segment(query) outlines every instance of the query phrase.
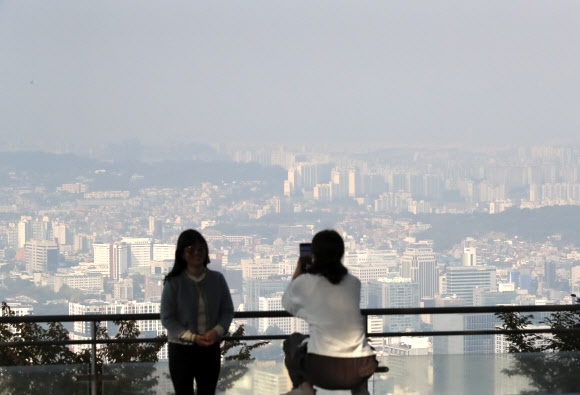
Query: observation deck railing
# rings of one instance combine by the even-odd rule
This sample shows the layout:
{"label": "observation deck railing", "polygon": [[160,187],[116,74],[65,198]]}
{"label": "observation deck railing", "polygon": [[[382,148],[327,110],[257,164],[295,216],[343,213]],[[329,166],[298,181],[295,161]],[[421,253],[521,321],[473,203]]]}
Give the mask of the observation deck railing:
{"label": "observation deck railing", "polygon": [[[125,343],[147,343],[166,342],[161,338],[138,338],[134,339],[120,338],[97,339],[97,329],[100,323],[116,321],[134,321],[159,320],[161,316],[157,313],[145,313],[143,314],[98,314],[78,315],[0,316],[0,325],[21,323],[80,322],[91,322],[91,338],[83,340],[61,340],[0,342],[0,348],[11,347],[58,345],[74,345],[85,344],[90,345],[91,351],[90,374],[85,379],[90,383],[90,387],[85,393],[93,395],[103,393],[96,385],[103,382],[96,367],[97,356],[97,345],[102,344]],[[362,314],[366,319],[370,316],[433,315],[485,314],[506,313],[510,312],[525,313],[533,313],[576,312],[580,311],[580,303],[569,305],[513,306],[451,307],[405,308],[375,308],[361,309]],[[390,332],[370,333],[366,330],[368,338],[460,336],[495,335],[502,334],[506,335],[518,333],[525,334],[539,334],[576,333],[580,334],[580,328],[536,328],[516,330],[493,329],[475,330],[458,330],[399,332]],[[251,311],[247,312],[236,312],[234,319],[271,318],[293,317],[285,311]],[[289,334],[278,334],[276,335],[249,335],[235,338],[235,340],[253,341],[268,340],[284,340]],[[233,337],[224,337],[224,341],[233,340]]]}

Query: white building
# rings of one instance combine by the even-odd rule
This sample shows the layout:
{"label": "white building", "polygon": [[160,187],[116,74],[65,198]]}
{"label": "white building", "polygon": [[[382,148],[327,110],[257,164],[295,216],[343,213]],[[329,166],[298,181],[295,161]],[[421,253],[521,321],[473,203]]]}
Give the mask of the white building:
{"label": "white building", "polygon": [[421,298],[432,298],[438,291],[438,273],[436,255],[431,247],[417,246],[415,247],[408,247],[401,258],[401,277],[410,279],[419,284]]}
{"label": "white building", "polygon": [[[289,334],[295,332],[308,333],[308,324],[302,319],[294,317],[277,317],[271,318],[263,317],[258,319],[258,329],[259,333],[263,333],[270,327],[277,327],[284,333]],[[279,292],[267,297],[259,297],[259,311],[280,311],[284,310],[281,302],[282,298],[283,292]]]}
{"label": "white building", "polygon": [[[148,266],[152,258],[152,240],[149,238],[143,238],[123,237],[122,242],[129,244],[130,259],[129,257],[130,266]],[[173,247],[173,257],[175,252],[175,247]]]}
{"label": "white building", "polygon": [[471,267],[459,266],[461,267],[448,267],[446,273],[446,290],[448,294],[455,295],[460,298],[465,300],[467,306],[473,306],[474,300],[474,291],[477,287],[488,290],[493,292],[497,292],[496,267],[475,266]]}
{"label": "white building", "polygon": [[352,265],[371,265],[389,267],[397,267],[397,252],[393,250],[365,250],[363,251],[349,251],[345,252],[344,261],[345,266],[349,267]]}
{"label": "white building", "polygon": [[56,242],[45,240],[33,239],[25,244],[26,258],[26,264],[27,272],[30,274],[37,272],[43,273],[46,272],[56,272],[58,266],[59,248]]}
{"label": "white building", "polygon": [[113,279],[118,279],[123,277],[127,274],[129,263],[129,244],[122,242],[120,243],[93,244],[94,259],[94,263],[100,266],[105,264],[109,269],[109,277]]}
{"label": "white building", "polygon": [[77,274],[73,273],[58,273],[54,275],[54,292],[58,292],[64,284],[71,288],[89,292],[92,293],[99,293],[104,291],[104,279],[102,275],[94,273]]}
{"label": "white building", "polygon": [[464,250],[462,254],[462,265],[465,266],[477,266],[477,259],[476,248],[474,247],[464,247]]}
{"label": "white building", "polygon": [[[156,313],[160,312],[160,302],[126,302],[128,301],[110,303],[96,300],[79,303],[75,303],[69,302],[69,315],[119,314],[133,314]],[[160,320],[138,320],[136,324],[141,333],[141,337],[156,337],[166,332],[162,326]],[[86,321],[73,323],[73,331],[69,334],[72,340],[91,340],[91,322]],[[106,325],[109,336],[114,338],[117,329],[112,322],[102,323]],[[159,359],[163,360],[167,359],[167,344],[165,344],[158,354]],[[74,352],[90,347],[89,343],[71,346]]]}
{"label": "white building", "polygon": [[170,260],[173,262],[175,258],[175,254],[176,246],[172,244],[152,244],[152,255],[151,260],[159,261]]}
{"label": "white building", "polygon": [[[419,284],[407,278],[396,277],[398,278],[382,278],[368,282],[368,308],[411,308],[420,306],[419,288]],[[409,330],[418,330],[420,323],[419,316],[415,315],[387,315],[383,317],[383,331],[402,332]]]}

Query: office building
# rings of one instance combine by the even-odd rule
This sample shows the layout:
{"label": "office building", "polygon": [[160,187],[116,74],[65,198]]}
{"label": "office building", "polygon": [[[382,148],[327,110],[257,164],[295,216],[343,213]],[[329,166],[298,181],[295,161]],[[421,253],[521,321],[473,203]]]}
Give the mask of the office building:
{"label": "office building", "polygon": [[29,274],[35,273],[56,272],[58,267],[59,249],[57,243],[53,241],[41,240],[33,239],[25,244],[26,258],[26,269]]}
{"label": "office building", "polygon": [[123,237],[121,241],[129,245],[129,267],[144,266],[148,266],[152,258],[152,240],[149,238],[145,238]]}
{"label": "office building", "polygon": [[[419,288],[419,284],[408,278],[395,277],[397,278],[383,278],[375,280],[371,280],[368,284],[368,308],[400,308],[419,307],[420,303]],[[387,315],[383,317],[383,328],[385,332],[403,332],[409,330],[419,330],[420,326],[420,318],[416,315]]]}
{"label": "office building", "polygon": [[[136,302],[120,301],[112,303],[95,300],[76,303],[69,302],[69,315],[122,314],[135,314],[156,313],[160,312],[160,302]],[[136,324],[140,331],[140,337],[146,338],[158,336],[165,333],[165,329],[162,326],[160,320],[138,320]],[[74,321],[73,330],[70,334],[71,340],[90,340],[92,335],[91,322],[78,322]],[[110,337],[114,337],[119,328],[112,322],[107,322],[107,331]],[[167,360],[167,343],[161,349],[158,355],[159,360]],[[90,344],[71,345],[71,347],[75,353],[90,347]]]}
{"label": "office building", "polygon": [[462,256],[462,265],[465,266],[476,266],[477,264],[477,259],[476,248],[474,247],[465,247]]}
{"label": "office building", "polygon": [[113,243],[101,244],[97,243],[93,244],[94,262],[97,265],[107,265],[109,268],[109,277],[112,279],[118,279],[126,276],[129,264],[129,246],[125,243]]}
{"label": "office building", "polygon": [[474,267],[456,266],[458,267],[447,267],[446,272],[446,288],[447,294],[454,295],[465,300],[467,306],[474,306],[474,290],[477,287],[493,292],[497,292],[496,271],[495,267],[476,266]]}
{"label": "office building", "polygon": [[411,281],[419,284],[420,298],[433,297],[438,291],[438,275],[437,262],[434,251],[431,247],[421,246],[414,246],[406,249],[401,259],[401,277],[411,279]]}
{"label": "office building", "polygon": [[154,243],[152,246],[152,255],[151,260],[159,261],[163,261],[167,260],[173,263],[175,259],[175,254],[176,246],[172,244],[161,244]]}
{"label": "office building", "polygon": [[71,288],[81,290],[87,293],[96,294],[102,293],[104,290],[104,278],[101,274],[85,272],[86,273],[56,273],[54,276],[54,292],[58,292],[65,285]]}

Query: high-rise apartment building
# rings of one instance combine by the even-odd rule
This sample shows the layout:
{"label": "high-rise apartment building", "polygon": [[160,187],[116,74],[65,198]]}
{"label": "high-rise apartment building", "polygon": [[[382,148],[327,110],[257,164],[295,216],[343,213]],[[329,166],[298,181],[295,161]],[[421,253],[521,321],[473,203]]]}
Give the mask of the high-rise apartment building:
{"label": "high-rise apartment building", "polygon": [[36,218],[35,220],[30,222],[31,232],[31,239],[44,240],[51,240],[53,237],[52,229],[52,225],[48,217],[45,216],[41,218]]}
{"label": "high-rise apartment building", "polygon": [[[269,328],[273,327],[277,328],[283,332],[288,334],[292,333],[291,318],[285,317],[264,317],[258,319],[258,333],[264,333]],[[283,292],[279,292],[268,297],[259,297],[258,303],[259,305],[259,311],[276,311],[283,310],[282,301]]]}
{"label": "high-rise apartment building", "polygon": [[18,248],[24,248],[25,244],[30,240],[31,240],[32,236],[31,217],[22,217],[20,221],[18,222],[17,227],[18,241],[18,245],[17,243]]}
{"label": "high-rise apartment building", "polygon": [[349,178],[347,170],[340,170],[336,168],[331,170],[331,176],[332,192],[331,192],[333,200],[338,199],[342,199],[348,197],[349,187],[348,189],[349,183]]}
{"label": "high-rise apartment building", "polygon": [[10,223],[7,229],[7,243],[9,248],[15,249],[19,248],[18,245],[18,225],[15,223]]}
{"label": "high-rise apartment building", "polygon": [[348,171],[348,196],[353,198],[357,196],[357,193],[359,193],[360,185],[360,176],[359,174],[356,170],[352,169]]}
{"label": "high-rise apartment building", "polygon": [[555,288],[558,282],[557,273],[556,274],[557,266],[557,262],[549,261],[544,262],[544,269],[543,284],[545,288],[550,289]]}
{"label": "high-rise apartment building", "polygon": [[314,200],[323,201],[332,201],[333,196],[332,195],[332,183],[327,183],[329,184],[318,184],[314,187],[313,192],[313,198]]}
{"label": "high-rise apartment building", "polygon": [[69,245],[73,244],[72,234],[68,228],[65,223],[52,223],[53,238],[57,241],[59,245]]}

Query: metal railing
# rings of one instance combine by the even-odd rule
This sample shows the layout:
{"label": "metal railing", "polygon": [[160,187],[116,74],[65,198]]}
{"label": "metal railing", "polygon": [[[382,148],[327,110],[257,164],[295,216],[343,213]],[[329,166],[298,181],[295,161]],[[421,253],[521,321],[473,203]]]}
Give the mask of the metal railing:
{"label": "metal railing", "polygon": [[[85,378],[92,383],[92,394],[96,394],[96,383],[104,378],[98,376],[96,367],[97,355],[97,345],[101,344],[124,343],[165,343],[166,339],[157,337],[153,338],[141,338],[129,339],[125,338],[105,339],[98,339],[96,333],[100,322],[160,320],[160,313],[146,313],[144,314],[112,314],[20,316],[0,316],[0,324],[67,322],[91,322],[91,338],[84,340],[61,340],[0,342],[0,347],[12,347],[54,345],[68,345],[89,344],[91,348],[91,374]],[[580,311],[580,303],[570,305],[510,306],[452,307],[406,308],[379,308],[361,309],[361,313],[366,319],[370,316],[414,315],[461,314],[505,313],[564,312],[573,312]],[[416,337],[513,334],[518,333],[555,333],[580,332],[580,328],[543,328],[512,330],[503,329],[481,330],[460,330],[369,333],[366,327],[367,337],[372,338],[397,337]],[[292,318],[290,314],[284,311],[251,311],[249,312],[236,312],[233,319],[270,318]],[[277,335],[246,335],[238,337],[234,340],[281,340],[286,338],[289,334]],[[224,341],[235,339],[232,337],[223,337]]]}
{"label": "metal railing", "polygon": [[[572,305],[512,306],[445,307],[407,308],[373,308],[361,309],[361,313],[365,318],[369,316],[457,314],[510,313],[517,312],[522,313],[545,312],[571,312],[580,311],[580,304]],[[139,314],[100,314],[80,315],[0,316],[0,324],[64,322],[91,322],[95,324],[100,322],[117,321],[131,321],[160,320],[160,313],[141,313]],[[377,332],[369,333],[367,328],[367,337],[395,337],[408,336],[413,337],[436,336],[479,335],[525,333],[551,333],[580,332],[580,328],[558,328],[511,330],[498,329],[490,330],[444,331],[383,332]],[[0,347],[8,346],[82,344],[127,343],[166,342],[158,338],[116,339],[96,339],[96,334],[92,333],[93,338],[89,340],[38,341],[32,342],[21,341],[13,342],[0,342]],[[248,312],[235,312],[234,319],[264,318],[293,318],[287,311],[250,311]],[[284,339],[289,335],[283,334],[281,335],[246,335],[241,338],[247,340],[279,340]],[[224,337],[223,340],[231,340],[231,337]]]}

